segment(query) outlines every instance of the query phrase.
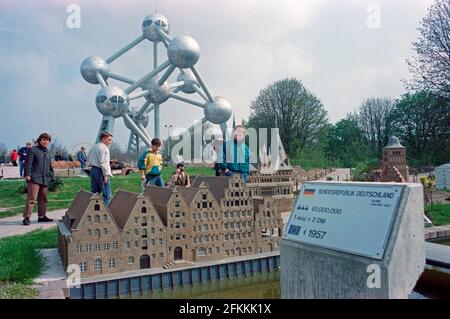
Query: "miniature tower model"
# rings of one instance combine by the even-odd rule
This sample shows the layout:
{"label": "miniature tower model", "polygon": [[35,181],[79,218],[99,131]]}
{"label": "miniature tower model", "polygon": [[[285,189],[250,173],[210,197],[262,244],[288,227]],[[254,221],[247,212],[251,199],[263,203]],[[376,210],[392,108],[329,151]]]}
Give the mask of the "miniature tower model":
{"label": "miniature tower model", "polygon": [[[122,117],[126,126],[130,131],[128,151],[137,151],[140,140],[150,147],[151,139],[145,128],[149,122],[148,114],[153,111],[154,115],[154,137],[160,138],[160,105],[172,98],[202,108],[205,116],[202,120],[221,125],[222,131],[226,129],[226,121],[230,118],[232,111],[231,105],[225,98],[211,95],[195,66],[200,57],[200,47],[194,39],[188,36],[170,37],[169,32],[169,25],[166,17],[156,13],[147,16],[142,22],[142,34],[134,40],[105,60],[98,56],[92,56],[85,59],[82,63],[80,69],[83,79],[92,84],[100,84],[101,88],[97,94],[95,102],[98,110],[103,116],[99,131],[113,131],[115,118]],[[137,81],[115,73],[111,71],[110,64],[144,40],[153,41],[153,69]],[[159,65],[158,56],[158,43],[163,44],[167,51],[167,59]],[[141,98],[145,100],[138,109],[130,109],[130,101]],[[113,79],[130,85],[125,88],[109,84],[107,79]],[[201,102],[176,93],[183,93],[187,95],[197,94],[201,98]],[[169,78],[178,69],[179,73],[171,83],[168,82]]]}
{"label": "miniature tower model", "polygon": [[401,144],[396,136],[392,136],[389,140],[387,145],[386,145],[383,150],[382,171],[381,182],[407,182],[408,180],[409,169],[406,163],[406,148]]}

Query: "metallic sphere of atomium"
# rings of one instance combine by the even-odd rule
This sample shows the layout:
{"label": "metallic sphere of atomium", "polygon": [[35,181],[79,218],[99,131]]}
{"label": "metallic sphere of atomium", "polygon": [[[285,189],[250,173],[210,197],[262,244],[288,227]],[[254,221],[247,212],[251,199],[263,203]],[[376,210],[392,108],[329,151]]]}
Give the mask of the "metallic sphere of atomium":
{"label": "metallic sphere of atomium", "polygon": [[178,75],[177,80],[178,82],[183,81],[185,85],[180,86],[179,89],[184,93],[188,94],[192,94],[196,92],[195,88],[194,90],[194,86],[197,82],[197,81],[193,73],[190,69],[185,69]]}
{"label": "metallic sphere of atomium", "polygon": [[192,37],[186,36],[178,36],[170,41],[167,50],[168,57],[171,63],[177,67],[182,68],[190,68],[196,64],[200,57],[200,48],[197,42]]}
{"label": "metallic sphere of atomium", "polygon": [[85,58],[81,64],[80,69],[83,78],[88,82],[92,84],[99,84],[96,76],[96,72],[99,72],[102,76],[105,81],[107,78],[107,74],[110,70],[108,63],[100,57],[96,56],[91,56],[86,58]]}
{"label": "metallic sphere of atomium", "polygon": [[170,88],[169,83],[165,82],[161,85],[157,82],[159,82],[160,78],[159,76],[155,76],[143,83],[142,88],[145,90],[149,90],[149,94],[147,96],[147,100],[151,102],[152,103],[160,104],[168,100],[170,96]]}
{"label": "metallic sphere of atomium", "polygon": [[225,123],[230,117],[232,113],[232,107],[229,101],[222,97],[214,97],[214,101],[206,103],[204,107],[204,114],[207,120],[214,124],[218,124]]}
{"label": "metallic sphere of atomium", "polygon": [[124,114],[129,112],[129,103],[128,96],[122,88],[115,86],[108,86],[100,89],[96,96],[96,105],[98,110],[102,115],[109,116],[109,115],[118,118]]}
{"label": "metallic sphere of atomium", "polygon": [[142,24],[142,30],[144,37],[153,42],[158,42],[162,41],[161,37],[156,29],[161,29],[164,33],[169,34],[169,26],[167,18],[165,16],[155,13],[156,14],[151,14],[147,16],[144,20]]}
{"label": "metallic sphere of atomium", "polygon": [[[142,115],[135,113],[129,112],[128,114],[133,121],[137,124],[143,124],[141,125],[145,128],[148,126],[149,122],[149,116],[146,114],[142,114]],[[133,130],[133,128],[129,126],[128,122],[125,122],[125,125],[128,129]]]}

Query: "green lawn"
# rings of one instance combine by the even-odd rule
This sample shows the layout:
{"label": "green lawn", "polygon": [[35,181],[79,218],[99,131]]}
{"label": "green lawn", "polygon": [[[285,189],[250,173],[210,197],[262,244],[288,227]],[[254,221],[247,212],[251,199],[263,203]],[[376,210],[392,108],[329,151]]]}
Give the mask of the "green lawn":
{"label": "green lawn", "polygon": [[43,270],[45,264],[45,260],[39,253],[39,249],[52,248],[57,247],[57,234],[56,227],[48,230],[37,230],[24,235],[8,237],[0,239],[0,299],[11,298],[33,298],[37,297],[37,290],[26,286],[32,284],[33,279],[39,275]]}
{"label": "green lawn", "polygon": [[[19,188],[26,183],[22,180],[6,181],[0,181],[0,208],[10,208],[5,211],[0,211],[0,218],[16,215],[23,211],[23,205],[25,204],[26,194],[20,193]],[[90,190],[90,178],[74,177],[76,178],[62,178],[63,182],[63,187],[56,192],[50,192],[48,195],[48,211],[52,210],[69,207],[76,193],[81,189]],[[133,173],[127,176],[114,176],[111,180],[111,187],[114,194],[120,188],[124,190],[135,192],[140,192],[141,188],[140,173]],[[198,175],[214,175],[213,169],[200,167],[201,168],[186,168],[186,172],[192,177]],[[169,180],[170,176],[176,169],[173,165],[163,168],[163,178],[166,183]]]}
{"label": "green lawn", "polygon": [[438,226],[439,225],[443,225],[450,224],[450,204],[431,204],[426,206],[426,215],[430,218],[434,225]]}

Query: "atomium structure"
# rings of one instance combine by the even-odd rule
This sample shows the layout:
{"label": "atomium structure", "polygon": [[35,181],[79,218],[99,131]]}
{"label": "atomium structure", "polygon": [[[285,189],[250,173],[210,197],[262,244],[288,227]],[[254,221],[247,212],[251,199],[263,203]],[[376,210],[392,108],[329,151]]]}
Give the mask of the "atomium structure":
{"label": "atomium structure", "polygon": [[[115,119],[122,117],[126,127],[131,131],[127,151],[138,151],[140,140],[150,147],[151,138],[146,129],[149,122],[149,113],[154,111],[154,137],[160,137],[160,105],[172,98],[204,109],[203,123],[211,123],[219,125],[224,133],[226,129],[226,121],[230,118],[232,111],[231,105],[225,98],[211,95],[195,66],[200,57],[200,48],[197,42],[191,37],[185,35],[174,37],[169,36],[169,25],[166,17],[156,13],[147,16],[142,22],[142,34],[137,38],[105,60],[97,56],[88,57],[82,63],[80,69],[83,79],[92,84],[99,84],[101,87],[96,96],[95,102],[98,110],[103,116],[99,131],[113,131]],[[153,69],[138,80],[133,80],[126,77],[112,72],[110,65],[121,56],[146,39],[153,42]],[[167,50],[167,59],[159,65],[158,60],[158,46],[161,42]],[[141,98],[144,100],[141,106],[133,111],[130,107],[130,102]],[[108,84],[109,78],[130,85],[125,88]],[[194,100],[180,94],[200,96],[201,101]],[[169,79],[174,72],[178,72],[176,79],[170,83]]]}

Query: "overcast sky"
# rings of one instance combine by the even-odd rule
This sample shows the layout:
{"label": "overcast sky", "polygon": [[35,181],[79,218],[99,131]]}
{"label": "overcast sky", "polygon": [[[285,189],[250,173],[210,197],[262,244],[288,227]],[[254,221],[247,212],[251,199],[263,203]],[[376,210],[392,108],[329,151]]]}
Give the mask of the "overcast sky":
{"label": "overcast sky", "polygon": [[[189,35],[196,39],[202,50],[197,67],[212,94],[226,97],[232,103],[237,122],[248,117],[250,101],[256,98],[260,90],[272,82],[288,77],[296,77],[323,102],[331,122],[335,122],[359,106],[365,98],[386,96],[396,98],[406,91],[401,80],[409,77],[405,59],[412,56],[411,44],[417,37],[417,28],[432,0],[312,0],[158,0],[157,11],[168,18],[171,28],[170,35]],[[84,82],[79,70],[81,61],[87,56],[96,55],[106,58],[141,34],[141,22],[146,15],[155,11],[155,0],[39,1],[21,1],[1,0],[0,5],[0,141],[11,147],[18,147],[46,130],[71,150],[79,143],[92,143],[98,131],[101,115],[97,112],[94,101],[99,86]],[[134,79],[140,78],[152,68],[152,44],[147,40],[111,64],[112,71]],[[168,136],[163,124],[171,124],[177,127],[187,127],[204,115],[201,109],[176,101],[169,100],[161,108],[162,137]],[[67,6],[74,3],[81,7],[81,27],[71,29],[67,27]],[[120,118],[115,125],[116,140],[123,146],[127,145],[128,133]],[[161,46],[160,63],[166,59],[165,52]],[[152,134],[154,125],[150,124],[148,131]],[[379,8],[379,19],[375,16]]]}

